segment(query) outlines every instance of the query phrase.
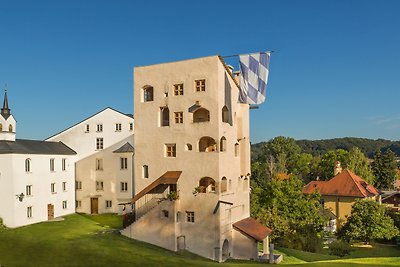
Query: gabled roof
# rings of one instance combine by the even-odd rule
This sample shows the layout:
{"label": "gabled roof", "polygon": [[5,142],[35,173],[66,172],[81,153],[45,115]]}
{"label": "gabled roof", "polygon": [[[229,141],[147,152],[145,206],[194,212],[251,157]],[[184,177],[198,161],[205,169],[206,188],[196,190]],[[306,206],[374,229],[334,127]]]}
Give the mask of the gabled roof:
{"label": "gabled roof", "polygon": [[313,181],[304,186],[303,191],[304,194],[310,194],[317,191],[322,195],[342,196],[359,197],[363,198],[368,197],[375,196],[380,194],[378,190],[374,187],[366,182],[361,178],[349,170],[346,169],[328,181]]}
{"label": "gabled roof", "polygon": [[16,141],[0,140],[0,154],[33,154],[56,155],[75,155],[76,152],[61,142],[53,142],[33,140],[29,140],[17,139]]}
{"label": "gabled roof", "polygon": [[131,114],[126,114],[114,109],[110,107],[107,107],[100,111],[73,125],[69,127],[64,130],[57,133],[45,139],[46,140],[47,140],[56,136],[78,125],[103,112],[108,109],[109,109],[120,114],[128,117],[133,119],[135,117]]}
{"label": "gabled roof", "polygon": [[254,218],[248,217],[233,224],[233,227],[241,232],[254,239],[261,242],[262,241],[273,232],[272,231],[271,229],[261,224],[256,220]]}
{"label": "gabled roof", "polygon": [[129,152],[134,153],[135,151],[133,146],[128,142],[126,143],[122,146],[116,150],[112,152],[115,153],[127,153]]}

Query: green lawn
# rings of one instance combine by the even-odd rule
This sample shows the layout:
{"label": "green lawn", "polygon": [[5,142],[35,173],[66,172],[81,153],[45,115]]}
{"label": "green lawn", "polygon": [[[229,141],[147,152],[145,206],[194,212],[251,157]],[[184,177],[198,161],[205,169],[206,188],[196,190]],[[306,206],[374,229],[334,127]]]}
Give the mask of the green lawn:
{"label": "green lawn", "polygon": [[[242,266],[261,266],[257,263],[240,261],[230,261],[222,265],[186,252],[176,253],[141,242],[122,237],[115,229],[121,228],[121,220],[119,216],[113,215],[98,215],[94,216],[75,214],[65,217],[64,221],[58,221],[42,223],[15,229],[9,229],[4,232],[0,232],[0,266],[4,267],[21,266]],[[385,250],[381,256],[379,249],[361,250],[354,251],[356,259],[339,259],[331,255],[317,254],[285,249],[280,249],[281,252],[286,254],[284,263],[294,266],[326,266],[330,267],[341,266],[400,266],[400,250],[392,248]]]}

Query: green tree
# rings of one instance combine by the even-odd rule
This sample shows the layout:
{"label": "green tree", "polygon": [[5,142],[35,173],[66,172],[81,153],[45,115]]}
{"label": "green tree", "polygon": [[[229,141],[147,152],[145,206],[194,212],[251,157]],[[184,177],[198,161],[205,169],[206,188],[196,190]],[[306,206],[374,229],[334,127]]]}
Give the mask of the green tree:
{"label": "green tree", "polygon": [[264,162],[268,162],[273,161],[275,165],[276,172],[292,172],[295,162],[297,158],[301,151],[299,146],[298,146],[293,138],[287,137],[279,136],[270,140],[262,146],[262,151],[258,157],[258,161]]}
{"label": "green tree", "polygon": [[309,243],[318,244],[320,243],[311,241],[320,240],[319,235],[323,230],[323,226],[327,219],[322,215],[320,201],[319,203],[320,195],[314,194],[305,196],[301,191],[304,185],[303,180],[294,175],[278,175],[271,178],[261,187],[257,184],[253,184],[251,198],[251,210],[252,214],[267,226],[273,228],[274,231],[272,237],[277,243],[294,248],[306,249],[310,251],[315,251],[316,247],[310,247]]}
{"label": "green tree", "polygon": [[347,164],[347,168],[362,178],[368,183],[373,185],[375,181],[375,177],[373,173],[368,159],[365,155],[359,148],[355,147],[349,151],[348,155]]}
{"label": "green tree", "polygon": [[348,159],[348,152],[342,149],[336,149],[338,150],[333,150],[329,151],[322,156],[319,165],[319,178],[322,180],[327,180],[331,179],[334,175],[334,169],[336,162],[336,161],[340,161],[342,168],[346,168]]}
{"label": "green tree", "polygon": [[393,188],[397,173],[397,165],[394,153],[389,149],[383,154],[378,150],[375,155],[371,166],[374,174],[376,178],[375,184],[377,188],[382,189],[389,189]]}
{"label": "green tree", "polygon": [[399,230],[395,226],[392,218],[387,215],[385,207],[374,201],[370,200],[359,200],[354,204],[353,204],[351,213],[347,220],[346,224],[343,226],[339,232],[339,236],[348,241],[355,240],[363,241],[367,243],[372,240],[381,239],[390,239],[399,234]]}

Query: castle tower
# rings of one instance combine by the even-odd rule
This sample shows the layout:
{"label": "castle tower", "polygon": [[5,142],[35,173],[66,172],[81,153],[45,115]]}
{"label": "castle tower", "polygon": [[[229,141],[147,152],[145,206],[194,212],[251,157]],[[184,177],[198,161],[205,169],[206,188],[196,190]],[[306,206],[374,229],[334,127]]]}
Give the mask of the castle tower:
{"label": "castle tower", "polygon": [[[221,58],[216,56],[134,68],[134,80],[135,152],[135,195],[133,199],[135,222],[121,231],[124,235],[172,250],[185,249],[202,256],[218,261],[223,261],[230,257],[252,259],[258,258],[256,241],[247,231],[257,224],[250,216],[249,194],[250,164],[249,105],[238,103],[239,86],[235,76]],[[263,233],[257,241],[262,241],[268,233],[262,228]]]}
{"label": "castle tower", "polygon": [[1,108],[0,117],[0,140],[15,141],[16,135],[16,122],[12,114],[11,114],[8,102],[7,91],[5,90],[3,103],[3,107]]}

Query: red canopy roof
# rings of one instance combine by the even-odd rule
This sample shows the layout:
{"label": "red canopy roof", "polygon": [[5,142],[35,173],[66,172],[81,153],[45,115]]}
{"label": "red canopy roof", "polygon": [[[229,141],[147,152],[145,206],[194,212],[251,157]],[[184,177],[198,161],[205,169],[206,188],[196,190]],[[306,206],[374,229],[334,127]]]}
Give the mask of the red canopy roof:
{"label": "red canopy roof", "polygon": [[245,234],[256,240],[261,242],[262,241],[268,236],[272,233],[272,230],[265,226],[261,224],[256,220],[254,218],[248,217],[233,224],[233,227]]}

